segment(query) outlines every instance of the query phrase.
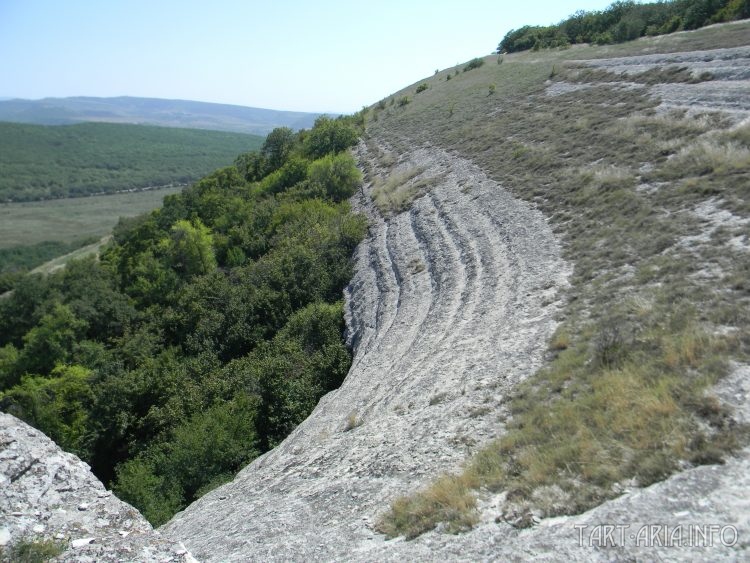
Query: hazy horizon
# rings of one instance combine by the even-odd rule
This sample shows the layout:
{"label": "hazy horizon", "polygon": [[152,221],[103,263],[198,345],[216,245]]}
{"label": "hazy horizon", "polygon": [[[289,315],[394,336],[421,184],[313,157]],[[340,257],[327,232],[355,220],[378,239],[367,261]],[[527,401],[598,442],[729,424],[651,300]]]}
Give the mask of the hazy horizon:
{"label": "hazy horizon", "polygon": [[578,10],[600,10],[611,4],[611,0],[536,0],[505,6],[489,0],[469,0],[461,3],[417,0],[406,5],[390,0],[367,7],[341,0],[329,0],[314,5],[295,0],[273,5],[217,0],[209,4],[190,0],[113,2],[103,3],[81,0],[60,3],[47,0],[7,0],[0,4],[0,52],[13,55],[0,58],[0,74],[5,84],[0,93],[4,99],[33,99],[75,97],[138,97],[198,101],[287,111],[351,113],[435,72],[492,52],[508,30],[528,25],[556,23]]}
{"label": "hazy horizon", "polygon": [[60,100],[76,98],[111,99],[123,98],[146,99],[169,101],[192,102],[220,105],[226,105],[240,107],[249,107],[255,109],[259,109],[273,111],[287,111],[297,113],[333,114],[338,115],[343,112],[328,112],[322,111],[311,112],[300,110],[287,110],[270,107],[248,106],[239,104],[180,98],[165,98],[150,96],[133,96],[128,94],[107,96],[92,96],[83,94],[81,95],[59,96],[46,96],[38,98],[26,98],[7,96],[0,96],[0,101],[29,101],[36,102],[46,100]]}

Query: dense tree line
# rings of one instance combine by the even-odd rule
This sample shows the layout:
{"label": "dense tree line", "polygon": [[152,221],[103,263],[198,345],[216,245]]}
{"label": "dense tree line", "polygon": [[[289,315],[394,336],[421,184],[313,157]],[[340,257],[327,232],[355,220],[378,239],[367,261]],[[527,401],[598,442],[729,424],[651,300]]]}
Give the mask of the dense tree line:
{"label": "dense tree line", "polygon": [[63,270],[45,277],[29,275],[16,285],[12,296],[0,300],[0,407],[42,429],[61,446],[88,461],[97,475],[157,525],[217,484],[229,479],[239,468],[277,444],[310,413],[322,395],[340,385],[352,360],[343,342],[342,289],[351,277],[351,253],[367,231],[364,217],[352,213],[346,200],[362,179],[347,149],[356,142],[361,125],[355,118],[319,119],[312,130],[296,133],[284,128],[271,132],[260,151],[241,155],[234,165],[214,172],[177,195],[167,196],[161,209],[134,219],[121,221],[101,258],[73,261]]}
{"label": "dense tree line", "polygon": [[238,153],[258,149],[264,140],[259,136],[225,132],[110,123],[86,123],[71,125],[47,126],[0,122],[0,192],[0,202],[22,201],[81,196],[195,181],[220,166],[229,165]]}
{"label": "dense tree line", "polygon": [[678,0],[644,3],[637,3],[631,0],[616,1],[603,11],[579,11],[556,25],[546,26],[527,26],[508,32],[498,46],[498,53],[509,53],[532,49],[559,47],[582,43],[611,44],[635,39],[644,36],[667,34],[675,31],[696,29],[712,23],[724,22],[750,17],[750,0]]}

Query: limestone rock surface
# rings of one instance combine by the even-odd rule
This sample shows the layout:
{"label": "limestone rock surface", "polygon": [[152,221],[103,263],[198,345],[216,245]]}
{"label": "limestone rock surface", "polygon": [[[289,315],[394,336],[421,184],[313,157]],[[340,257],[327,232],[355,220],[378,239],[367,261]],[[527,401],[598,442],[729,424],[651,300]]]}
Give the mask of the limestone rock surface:
{"label": "limestone rock surface", "polygon": [[56,542],[68,547],[59,560],[92,561],[141,561],[182,562],[191,560],[191,556],[179,542],[161,538],[135,508],[115,498],[91,472],[89,467],[76,456],[63,451],[45,435],[9,414],[0,413],[0,549],[11,554],[13,546],[22,541],[29,542],[44,540]]}

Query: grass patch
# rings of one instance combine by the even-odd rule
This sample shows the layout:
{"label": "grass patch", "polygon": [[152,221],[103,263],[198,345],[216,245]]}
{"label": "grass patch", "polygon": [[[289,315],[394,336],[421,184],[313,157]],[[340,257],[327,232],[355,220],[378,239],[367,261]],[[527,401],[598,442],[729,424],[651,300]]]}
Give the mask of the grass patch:
{"label": "grass patch", "polygon": [[376,529],[389,537],[404,536],[409,540],[437,527],[439,523],[443,523],[443,530],[449,533],[457,533],[471,528],[478,520],[475,497],[472,491],[476,483],[469,474],[461,475],[446,474],[439,478],[418,494],[400,497],[394,501],[389,511],[376,523]]}
{"label": "grass patch", "polygon": [[347,417],[345,421],[344,428],[344,432],[350,431],[362,425],[365,421],[353,410]]}
{"label": "grass patch", "polygon": [[429,178],[417,179],[425,171],[425,167],[412,167],[405,170],[392,173],[384,179],[379,177],[375,179],[372,197],[375,204],[383,215],[388,215],[398,213],[408,208],[411,203],[426,192],[436,179]]}
{"label": "grass patch", "polygon": [[68,243],[91,237],[100,238],[110,233],[120,217],[133,217],[161,206],[163,198],[167,195],[179,193],[182,188],[167,188],[148,191],[35,202],[0,204],[0,248],[8,248],[33,245],[51,240]]}
{"label": "grass patch", "polygon": [[640,485],[648,485],[673,473],[680,459],[696,464],[717,462],[740,443],[747,430],[728,426],[725,410],[705,392],[724,372],[730,344],[726,340],[710,336],[688,319],[655,315],[634,330],[631,339],[620,338],[615,345],[622,348],[617,361],[602,361],[584,338],[577,345],[563,351],[553,363],[530,381],[511,402],[512,417],[508,433],[476,456],[467,470],[472,479],[491,490],[508,490],[510,497],[534,504],[534,491],[541,487],[558,486],[567,494],[567,501],[557,512],[542,514],[547,516],[578,513],[618,494],[616,483],[635,477]]}
{"label": "grass patch", "polygon": [[422,272],[426,270],[426,265],[421,259],[415,258],[410,261],[407,267],[409,272],[413,274],[417,274]]}
{"label": "grass patch", "polygon": [[27,563],[44,563],[62,554],[65,548],[65,544],[51,540],[37,539],[39,540],[24,540],[9,548],[0,548],[0,562]]}
{"label": "grass patch", "polygon": [[702,139],[682,148],[668,160],[664,167],[655,176],[661,180],[672,180],[692,176],[702,176],[710,174],[726,175],[739,171],[745,171],[750,168],[750,148],[738,142],[721,140],[717,138],[711,139]]}

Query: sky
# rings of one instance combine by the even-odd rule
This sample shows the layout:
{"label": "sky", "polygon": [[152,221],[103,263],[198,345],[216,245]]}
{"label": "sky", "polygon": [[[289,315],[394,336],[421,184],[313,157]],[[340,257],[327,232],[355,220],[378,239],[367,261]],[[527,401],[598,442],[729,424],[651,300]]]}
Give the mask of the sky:
{"label": "sky", "polygon": [[286,110],[338,113],[351,113],[440,70],[492,52],[508,30],[529,24],[554,24],[578,10],[602,10],[613,0],[454,0],[385,0],[370,2],[335,0],[301,1],[205,0],[0,0],[0,97],[31,98],[79,96],[133,96],[193,100]]}

